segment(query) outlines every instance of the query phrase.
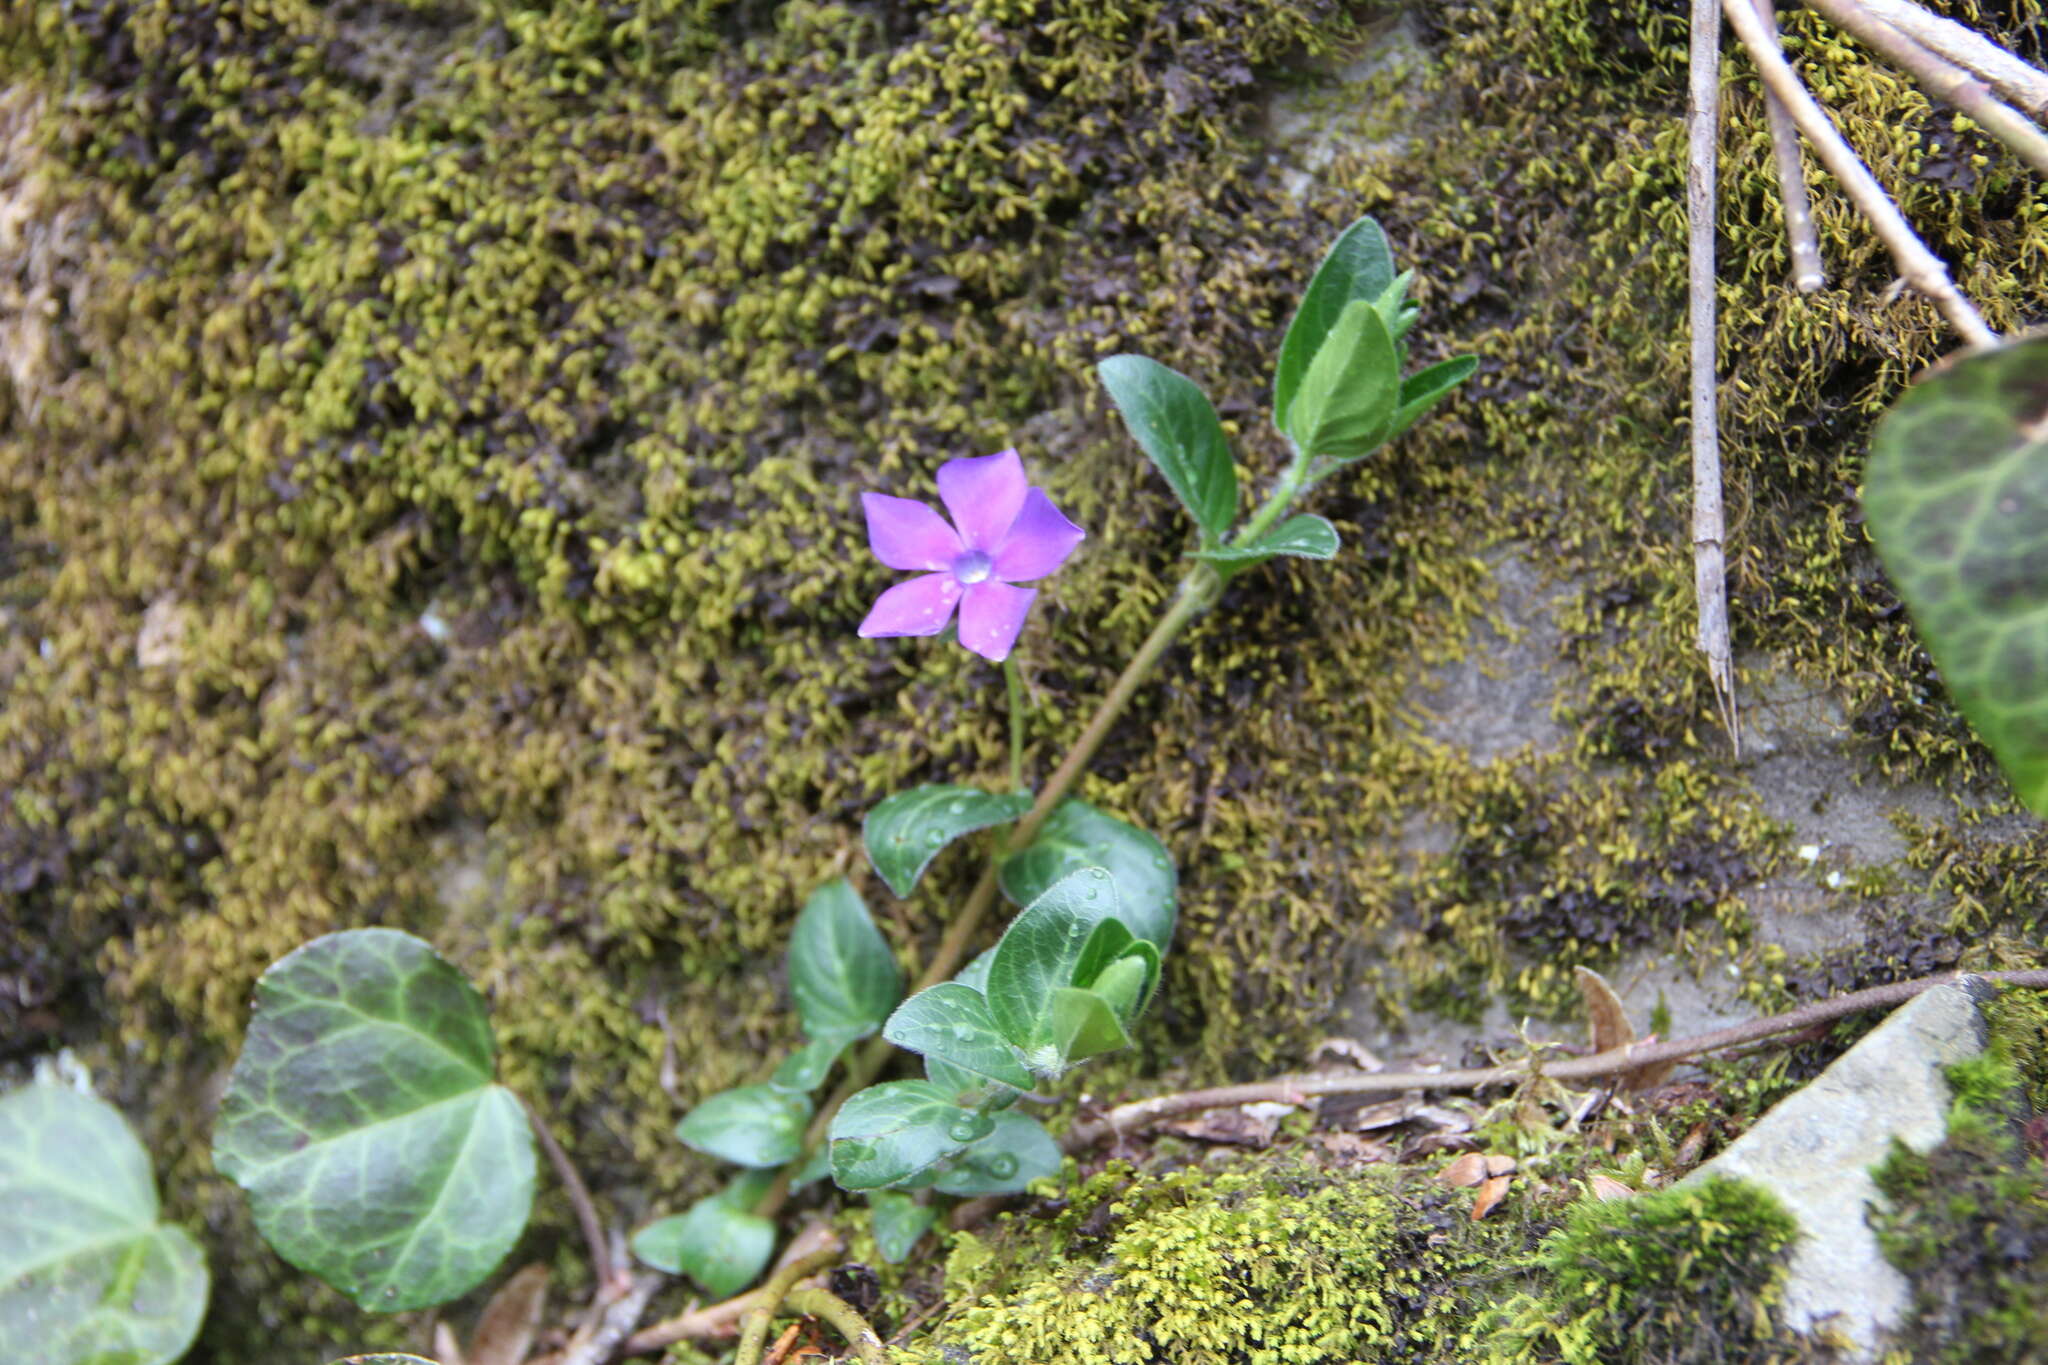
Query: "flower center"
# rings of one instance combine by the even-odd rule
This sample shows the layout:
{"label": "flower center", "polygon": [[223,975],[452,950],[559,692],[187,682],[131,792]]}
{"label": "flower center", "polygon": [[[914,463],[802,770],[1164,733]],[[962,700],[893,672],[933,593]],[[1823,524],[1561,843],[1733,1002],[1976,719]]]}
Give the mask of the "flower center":
{"label": "flower center", "polygon": [[958,582],[964,585],[978,584],[988,579],[992,570],[992,560],[989,555],[979,550],[970,549],[958,556],[952,564],[952,574]]}

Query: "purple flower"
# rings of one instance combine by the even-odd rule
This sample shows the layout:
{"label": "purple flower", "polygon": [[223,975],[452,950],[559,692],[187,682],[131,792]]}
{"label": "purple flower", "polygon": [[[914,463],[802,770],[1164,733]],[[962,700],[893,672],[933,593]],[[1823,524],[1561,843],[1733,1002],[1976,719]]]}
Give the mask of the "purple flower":
{"label": "purple flower", "polygon": [[1041,578],[1056,570],[1086,534],[1055,508],[1042,489],[1027,484],[1020,458],[1014,448],[991,456],[949,460],[936,472],[940,496],[953,520],[950,525],[924,502],[873,493],[863,494],[871,549],[890,568],[929,571],[885,590],[859,628],[860,637],[931,636],[943,630],[959,605],[959,640],[966,648],[996,663],[1008,657],[1036,592],[1014,584]]}

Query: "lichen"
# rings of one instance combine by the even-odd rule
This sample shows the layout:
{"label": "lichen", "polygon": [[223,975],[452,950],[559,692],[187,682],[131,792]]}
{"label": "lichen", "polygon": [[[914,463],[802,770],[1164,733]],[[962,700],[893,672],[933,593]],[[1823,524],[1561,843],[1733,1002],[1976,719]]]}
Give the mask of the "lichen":
{"label": "lichen", "polygon": [[[1337,562],[1247,574],[1176,650],[1106,746],[1084,795],[1162,834],[1183,871],[1182,932],[1139,1050],[1093,1075],[1119,1087],[1171,1059],[1196,1081],[1292,1062],[1357,983],[1386,1009],[1564,1008],[1571,969],[1644,944],[1734,958],[1747,937],[1746,890],[1781,858],[1692,653],[1683,420],[1683,15],[1669,0],[1536,0],[1424,7],[1426,72],[1294,197],[1259,129],[1270,81],[1345,55],[1358,29],[1332,0],[963,0],[917,7],[689,0],[438,0],[320,5],[307,0],[82,0],[0,18],[0,72],[17,90],[8,139],[0,271],[36,309],[0,385],[0,942],[43,945],[0,975],[38,982],[32,1001],[0,997],[5,1056],[67,1040],[197,1090],[236,1044],[256,973],[314,933],[375,922],[427,932],[486,988],[509,1082],[543,1104],[595,1180],[631,1205],[678,1206],[717,1178],[669,1136],[679,1112],[795,1039],[773,963],[805,892],[857,853],[858,815],[906,781],[1004,781],[998,685],[948,649],[851,638],[880,578],[860,565],[857,489],[918,491],[939,459],[1020,444],[1038,480],[1092,532],[1025,635],[1032,769],[1045,772],[1170,591],[1187,527],[1094,393],[1089,365],[1119,348],[1155,354],[1214,392],[1249,477],[1277,467],[1263,380],[1293,297],[1335,228],[1371,211],[1419,271],[1419,362],[1470,350],[1483,369],[1446,413],[1319,498],[1347,542]],[[1929,780],[1966,795],[1988,772],[1872,560],[1854,510],[1862,432],[1947,335],[1924,301],[1884,301],[1893,268],[1835,195],[1815,186],[1832,287],[1791,293],[1755,82],[1730,56],[1721,221],[1731,602],[1740,651],[1830,692],[1854,719],[1874,781]],[[1797,61],[1825,79],[1846,131],[2000,329],[2043,313],[2044,201],[2014,162],[1799,10],[1784,15]],[[1569,589],[1563,751],[1476,763],[1411,724],[1416,675],[1460,653],[1492,605],[1484,551],[1507,539],[1535,543]],[[1915,833],[1934,908],[1870,927],[1860,982],[1940,965],[2038,962],[2043,842]],[[248,1247],[236,1202],[206,1171],[203,1114],[160,1117],[171,1205]],[[976,869],[952,854],[909,903],[871,896],[906,961],[927,951]],[[283,1273],[254,1249],[225,1266],[213,1333],[253,1341]],[[1959,18],[2008,30],[2039,21],[2039,5],[1954,3]],[[1441,855],[1397,847],[1418,809],[1456,834]],[[1836,970],[1789,964],[1751,989],[1800,995]],[[553,1248],[567,1216],[548,1201],[534,1243]]]}

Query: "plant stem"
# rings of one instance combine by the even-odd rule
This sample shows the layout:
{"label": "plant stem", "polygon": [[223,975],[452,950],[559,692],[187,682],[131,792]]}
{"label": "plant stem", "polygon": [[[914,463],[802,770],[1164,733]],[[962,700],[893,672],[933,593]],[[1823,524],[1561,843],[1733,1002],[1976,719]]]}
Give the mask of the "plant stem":
{"label": "plant stem", "polygon": [[1887,193],[1866,168],[1798,78],[1766,31],[1750,0],[1723,0],[1724,11],[1751,58],[1765,86],[1779,97],[1818,156],[1889,249],[1906,283],[1935,303],[1970,347],[1993,347],[2000,341],[1967,297],[1954,284],[1945,265],[1918,237]]}
{"label": "plant stem", "polygon": [[1487,1068],[1429,1072],[1372,1072],[1342,1075],[1305,1075],[1164,1095],[1117,1106],[1100,1118],[1071,1127],[1061,1143],[1069,1153],[1082,1151],[1108,1138],[1140,1131],[1165,1119],[1216,1108],[1259,1102],[1299,1103],[1310,1096],[1398,1093],[1410,1090],[1464,1090],[1518,1082],[1537,1074],[1559,1081],[1594,1079],[1683,1059],[1829,1023],[1862,1011],[1899,1005],[1930,988],[1973,976],[2012,987],[2048,990],[2048,969],[1971,973],[1946,972],[1815,1001],[1785,1013],[1681,1039],[1636,1042],[1585,1057],[1545,1063],[1525,1062]]}
{"label": "plant stem", "polygon": [[797,1282],[806,1276],[831,1264],[841,1254],[837,1248],[824,1248],[805,1257],[792,1261],[777,1270],[759,1292],[759,1297],[742,1319],[742,1335],[733,1365],[758,1365],[770,1323],[777,1309],[790,1294]]}
{"label": "plant stem", "polygon": [[1025,789],[1023,762],[1024,738],[1024,701],[1022,684],[1013,656],[1007,656],[1003,664],[1009,707],[1010,758],[1012,785],[1019,790]]}
{"label": "plant stem", "polygon": [[[1213,565],[1198,563],[1182,580],[1169,607],[1106,694],[1094,714],[1036,798],[1033,806],[998,846],[996,854],[945,933],[912,993],[950,979],[962,964],[982,920],[993,905],[999,888],[998,867],[1006,851],[1027,845],[1077,781],[1132,697],[1181,630],[1216,601],[1224,576]],[[804,1152],[809,1154],[825,1139],[831,1120],[845,1100],[871,1082],[896,1049],[880,1037],[869,1039],[847,1062],[841,1081],[815,1114],[804,1136]],[[788,1197],[788,1166],[752,1210],[761,1217],[774,1217]]]}
{"label": "plant stem", "polygon": [[877,1333],[859,1312],[843,1299],[823,1288],[801,1288],[790,1291],[783,1303],[793,1311],[822,1319],[838,1331],[853,1348],[864,1365],[886,1365],[888,1355]]}

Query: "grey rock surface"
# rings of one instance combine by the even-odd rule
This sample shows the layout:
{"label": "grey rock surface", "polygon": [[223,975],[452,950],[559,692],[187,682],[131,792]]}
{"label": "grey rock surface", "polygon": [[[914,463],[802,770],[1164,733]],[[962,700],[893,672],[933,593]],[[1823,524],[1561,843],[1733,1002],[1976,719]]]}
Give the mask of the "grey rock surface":
{"label": "grey rock surface", "polygon": [[1838,1342],[1846,1361],[1875,1361],[1883,1335],[1900,1321],[1911,1300],[1910,1284],[1882,1255],[1866,1216],[1868,1206],[1881,1200],[1868,1169],[1884,1159],[1894,1138],[1923,1153],[1943,1142],[1952,1095],[1942,1070],[1982,1052],[1988,1035],[1979,1005],[1992,991],[1980,978],[1966,977],[1925,992],[1900,1008],[1807,1086],[1775,1107],[1727,1150],[1686,1178],[1691,1182],[1716,1174],[1750,1180],[1772,1191],[1798,1220],[1803,1231],[1792,1252],[1782,1311],[1785,1325],[1804,1334],[1826,1334]]}

